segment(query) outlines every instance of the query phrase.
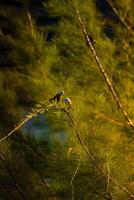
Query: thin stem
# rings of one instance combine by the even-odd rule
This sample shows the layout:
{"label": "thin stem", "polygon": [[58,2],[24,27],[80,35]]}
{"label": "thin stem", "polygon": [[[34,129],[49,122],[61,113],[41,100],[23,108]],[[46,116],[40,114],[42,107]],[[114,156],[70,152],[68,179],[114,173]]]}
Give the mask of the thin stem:
{"label": "thin stem", "polygon": [[80,167],[81,163],[79,162],[75,171],[72,178],[71,179],[70,184],[72,185],[75,177],[76,177],[78,171]]}
{"label": "thin stem", "polygon": [[80,167],[81,163],[79,162],[75,171],[72,178],[71,179],[70,184],[72,188],[72,200],[74,200],[74,187],[73,183],[74,179],[76,176]]}
{"label": "thin stem", "polygon": [[110,180],[109,176],[110,174],[109,162],[107,165],[107,194],[109,192]]}
{"label": "thin stem", "polygon": [[114,119],[109,116],[107,116],[103,113],[97,113],[97,117],[105,119],[111,122],[112,123],[117,124],[115,125],[123,126],[124,125],[123,121],[121,121]]}
{"label": "thin stem", "polygon": [[28,20],[29,22],[32,35],[33,35],[34,31],[33,26],[31,15],[29,11],[27,11]]}

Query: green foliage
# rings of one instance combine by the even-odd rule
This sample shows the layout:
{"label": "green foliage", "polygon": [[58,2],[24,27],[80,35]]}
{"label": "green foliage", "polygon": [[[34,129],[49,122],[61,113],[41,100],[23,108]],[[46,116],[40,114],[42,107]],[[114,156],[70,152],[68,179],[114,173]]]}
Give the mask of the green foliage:
{"label": "green foliage", "polygon": [[[96,200],[109,198],[118,200],[121,199],[127,200],[131,197],[121,187],[110,179],[108,188],[108,165],[109,167],[109,175],[115,179],[132,193],[134,189],[133,170],[133,165],[134,161],[133,154],[133,131],[122,115],[107,86],[100,72],[91,52],[87,47],[72,5],[71,1],[55,0],[50,0],[43,3],[42,8],[45,13],[45,18],[43,27],[37,26],[37,18],[27,9],[32,8],[32,1],[24,1],[19,13],[17,8],[11,9],[2,5],[0,9],[0,16],[5,20],[0,20],[1,36],[0,42],[3,53],[2,66],[0,69],[0,122],[1,138],[5,135],[27,116],[28,117],[35,113],[35,118],[30,121],[7,140],[1,144],[0,149],[3,153],[10,169],[8,172],[1,158],[0,161],[0,198],[4,200],[13,199],[49,199],[66,200],[73,199],[84,200],[91,199]],[[76,0],[75,3],[81,15],[88,32],[93,38],[93,45],[96,50],[101,62],[109,77],[119,97],[130,117],[133,119],[134,115],[133,107],[134,103],[133,85],[134,43],[133,38],[130,33],[113,12],[106,9],[104,14],[99,7],[98,1]],[[134,20],[133,15],[133,10],[134,4],[132,0],[119,1],[114,0],[113,4],[117,10],[120,17],[133,29]],[[65,94],[58,103],[49,104],[49,99],[60,90],[64,90]],[[64,110],[65,106],[63,100],[66,96],[70,98],[72,102],[72,108],[68,111],[73,120],[74,125]],[[85,151],[80,143],[77,133],[80,135],[84,144],[95,160],[95,162]],[[36,111],[42,106],[51,106],[38,117]],[[10,25],[8,34],[3,27],[7,25],[7,20]],[[22,191],[23,196],[15,185],[14,180]],[[77,173],[75,174],[78,165],[79,167]]]}

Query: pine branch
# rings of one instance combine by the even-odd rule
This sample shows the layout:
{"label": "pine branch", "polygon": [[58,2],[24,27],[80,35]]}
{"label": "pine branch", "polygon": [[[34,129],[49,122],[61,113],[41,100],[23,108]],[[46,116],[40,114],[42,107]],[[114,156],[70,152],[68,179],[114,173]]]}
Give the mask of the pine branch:
{"label": "pine branch", "polygon": [[[19,138],[22,140],[20,142],[25,144],[26,145],[38,156],[43,160],[46,161],[45,157],[40,153],[42,152],[39,152],[35,146],[30,144],[24,137]],[[19,134],[19,136],[20,136],[20,135]]]}
{"label": "pine branch", "polygon": [[51,105],[45,106],[47,107],[42,107],[38,109],[38,108],[33,109],[33,112],[29,113],[24,120],[17,125],[13,130],[8,133],[8,135],[4,136],[1,140],[0,138],[0,143],[6,140],[11,136],[17,132],[15,131],[17,131],[25,125],[23,124],[25,124],[30,120],[38,115],[38,114],[43,113],[49,109],[52,108],[52,109],[55,108],[54,106],[50,104]]}
{"label": "pine branch", "polygon": [[134,129],[134,124],[129,116],[127,112],[123,106],[113,86],[106,72],[101,63],[97,53],[92,43],[92,42],[89,37],[87,31],[80,15],[79,11],[76,7],[73,1],[74,0],[70,0],[74,9],[74,10],[76,14],[76,16],[79,22],[81,30],[82,31],[85,38],[86,43],[88,48],[90,48],[91,51],[98,66],[100,71],[102,74],[104,78],[105,82],[109,89],[112,95],[121,111],[124,117],[128,122],[133,129]]}
{"label": "pine branch", "polygon": [[[101,172],[102,177],[105,178],[105,179],[107,183],[107,174],[105,172],[97,162],[93,155],[91,154],[84,143],[84,142],[81,137],[76,128],[75,127],[75,123],[72,116],[70,114],[66,109],[64,109],[60,111],[64,111],[68,117],[71,123],[71,125],[82,147],[86,154],[88,155],[89,159],[91,159],[95,166],[97,170],[97,171]],[[115,179],[109,174],[108,178],[109,180],[110,182],[110,180],[117,185],[123,190],[133,199],[134,199],[134,194],[131,193],[128,189],[123,186]],[[109,195],[111,196],[110,192]]]}
{"label": "pine branch", "polygon": [[4,154],[1,152],[0,153],[0,159],[2,162],[7,171],[9,176],[11,179],[14,186],[20,195],[23,200],[26,200],[27,199],[22,190],[20,186],[17,182],[14,176],[10,167],[5,158]]}
{"label": "pine branch", "polygon": [[[24,120],[14,129],[6,136],[1,139],[0,142],[4,141],[13,134],[19,129],[28,121],[34,117],[35,117],[40,113],[42,113],[49,109],[51,109],[53,111],[57,111],[59,110],[65,113],[68,117],[70,121],[72,128],[73,128],[76,135],[83,149],[86,153],[88,155],[89,159],[91,159],[95,166],[97,170],[97,171],[101,172],[102,176],[106,179],[107,179],[107,176],[101,167],[97,162],[95,158],[93,156],[88,150],[76,128],[75,129],[75,124],[73,119],[71,115],[70,114],[67,109],[64,108],[66,107],[57,107],[54,105],[48,105],[46,108],[42,107],[44,108],[37,109],[35,110],[27,116],[25,120]],[[130,195],[130,197],[134,199],[134,195],[130,192],[116,180],[112,177],[109,174],[109,180],[110,180],[115,183],[115,184],[119,186],[126,192]],[[2,154],[0,154],[0,157],[3,162],[4,160]]]}

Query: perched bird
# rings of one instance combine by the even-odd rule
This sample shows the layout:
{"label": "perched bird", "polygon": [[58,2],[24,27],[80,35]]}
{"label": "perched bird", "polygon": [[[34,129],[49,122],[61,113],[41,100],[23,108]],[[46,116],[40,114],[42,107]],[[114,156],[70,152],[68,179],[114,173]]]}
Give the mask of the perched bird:
{"label": "perched bird", "polygon": [[64,93],[65,92],[62,91],[58,92],[55,96],[50,99],[50,102],[55,101],[57,101],[57,104],[60,100],[61,96],[65,95],[64,94]]}
{"label": "perched bird", "polygon": [[68,107],[68,109],[71,108],[72,104],[72,100],[71,102],[70,98],[66,98],[65,97],[64,102]]}

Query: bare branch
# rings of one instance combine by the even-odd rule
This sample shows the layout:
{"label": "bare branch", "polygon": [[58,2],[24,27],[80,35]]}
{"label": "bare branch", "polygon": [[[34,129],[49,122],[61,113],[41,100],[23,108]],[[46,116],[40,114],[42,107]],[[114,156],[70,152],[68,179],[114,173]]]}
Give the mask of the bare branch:
{"label": "bare branch", "polygon": [[79,162],[75,171],[72,178],[71,179],[70,184],[72,188],[72,200],[74,200],[74,188],[73,184],[74,178],[75,178],[80,167],[81,163]]}

